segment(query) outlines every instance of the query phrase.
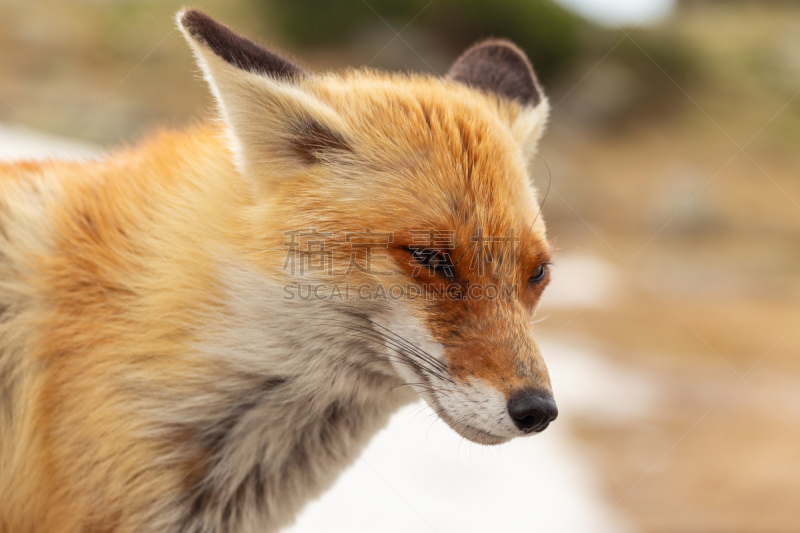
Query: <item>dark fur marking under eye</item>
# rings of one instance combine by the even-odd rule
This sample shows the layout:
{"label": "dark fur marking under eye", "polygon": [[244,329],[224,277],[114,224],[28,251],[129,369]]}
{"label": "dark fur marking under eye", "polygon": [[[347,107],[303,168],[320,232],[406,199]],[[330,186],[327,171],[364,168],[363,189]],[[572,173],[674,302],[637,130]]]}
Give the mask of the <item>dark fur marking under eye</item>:
{"label": "dark fur marking under eye", "polygon": [[414,259],[418,263],[420,268],[427,270],[431,273],[443,276],[450,280],[455,280],[455,266],[452,260],[450,253],[433,249],[406,247],[405,249]]}

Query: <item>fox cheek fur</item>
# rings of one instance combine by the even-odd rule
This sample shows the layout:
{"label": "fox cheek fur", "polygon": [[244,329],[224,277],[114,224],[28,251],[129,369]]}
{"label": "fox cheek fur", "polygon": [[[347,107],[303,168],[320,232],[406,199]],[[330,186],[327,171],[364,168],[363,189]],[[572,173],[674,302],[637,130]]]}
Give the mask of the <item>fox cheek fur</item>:
{"label": "fox cheek fur", "polygon": [[[0,473],[0,533],[155,532],[266,532],[288,525],[303,505],[326,489],[400,406],[421,395],[454,430],[476,442],[491,444],[543,430],[557,414],[545,363],[529,324],[548,277],[550,251],[528,170],[547,119],[548,103],[525,55],[510,42],[494,40],[477,44],[462,55],[444,78],[359,71],[319,75],[241,36],[196,10],[179,12],[178,21],[216,98],[221,121],[180,133],[159,133],[138,147],[118,151],[95,163],[0,163]],[[405,287],[438,288],[454,280],[463,287],[504,287],[509,299],[294,298],[286,244],[297,230],[323,235],[331,268],[304,271],[303,284],[376,288],[388,280]],[[431,228],[448,231],[454,271],[445,276],[424,264],[414,236]],[[352,269],[353,232],[388,236],[372,269]],[[499,240],[475,241],[482,234],[513,237],[517,252],[506,256]],[[484,253],[503,262],[475,266],[469,259]]]}

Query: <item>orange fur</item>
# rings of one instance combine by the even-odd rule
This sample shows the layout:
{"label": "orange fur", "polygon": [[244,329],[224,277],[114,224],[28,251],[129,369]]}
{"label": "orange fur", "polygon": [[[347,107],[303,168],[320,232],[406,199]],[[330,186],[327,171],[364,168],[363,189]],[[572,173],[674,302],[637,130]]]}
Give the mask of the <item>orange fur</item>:
{"label": "orange fur", "polygon": [[[413,275],[412,230],[434,228],[454,231],[457,278],[467,283],[515,286],[513,300],[408,300],[412,314],[442,347],[451,377],[460,382],[483,381],[505,396],[523,386],[549,387],[549,377],[528,325],[546,281],[532,287],[527,281],[533,268],[549,261],[550,253],[515,122],[524,110],[519,104],[453,82],[426,77],[356,71],[298,82],[338,117],[336,127],[351,149],[318,164],[292,167],[266,166],[256,175],[244,173],[231,149],[229,126],[198,126],[185,132],[161,132],[139,146],[114,152],[99,162],[23,162],[0,165],[0,257],[1,291],[19,305],[20,313],[0,323],[0,360],[15,373],[0,420],[0,533],[137,531],[163,508],[182,498],[208,472],[211,449],[188,430],[165,431],[143,396],[163,396],[167,411],[171,399],[195,398],[220,375],[231,372],[225,358],[198,357],[196,347],[210,327],[232,315],[220,277],[225,261],[237,262],[276,286],[293,281],[283,269],[288,229],[330,231],[325,247],[332,252],[333,272],[315,281],[376,287],[387,279],[357,271],[345,273],[353,250],[345,231],[388,232],[394,237],[374,269],[392,272],[391,282],[440,290],[443,280],[427,273]],[[467,266],[476,246],[471,238],[481,229],[489,236],[518,235],[518,256],[507,258],[507,270],[479,274]],[[499,258],[502,245],[495,243],[488,247]]]}

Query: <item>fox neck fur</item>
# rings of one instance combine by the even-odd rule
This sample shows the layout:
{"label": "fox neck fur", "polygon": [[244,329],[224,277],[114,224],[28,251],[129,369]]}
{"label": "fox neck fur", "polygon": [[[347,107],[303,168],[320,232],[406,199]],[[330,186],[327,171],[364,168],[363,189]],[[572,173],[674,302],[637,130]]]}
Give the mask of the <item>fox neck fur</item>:
{"label": "fox neck fur", "polygon": [[[0,265],[3,275],[3,348],[20,353],[16,360],[0,351],[0,387],[7,396],[0,420],[6,429],[0,438],[5,476],[0,491],[9,507],[39,518],[30,531],[60,531],[67,516],[91,517],[90,501],[71,500],[70,509],[58,508],[58,493],[69,487],[97,495],[99,501],[115,502],[108,488],[129,486],[129,476],[149,479],[148,515],[138,527],[162,531],[229,531],[271,531],[290,521],[300,506],[326,488],[397,408],[416,397],[394,373],[373,326],[360,314],[320,307],[318,302],[285,301],[274,272],[264,271],[250,255],[259,253],[258,237],[246,231],[257,225],[241,218],[258,214],[251,189],[243,185],[220,128],[205,126],[183,133],[160,134],[139,148],[114,154],[101,163],[54,162],[26,167],[0,167],[3,194],[15,193],[0,219],[6,238]],[[33,407],[77,402],[83,409],[71,427],[68,469],[50,469],[49,428],[57,432],[65,421],[50,409],[35,413],[37,431],[11,416],[31,399],[25,383],[46,381]],[[99,432],[115,439],[111,449],[94,449],[92,436]],[[8,260],[16,256],[36,259],[28,273]],[[36,321],[58,325],[43,333],[29,315],[38,307]],[[143,442],[162,451],[158,455],[136,454]],[[81,382],[106,383],[100,392],[72,385]],[[123,463],[88,476],[86,471],[113,461]],[[34,468],[41,483],[20,482]],[[116,364],[124,374],[116,383],[108,375]],[[62,296],[55,301],[42,301],[56,287]],[[180,478],[161,474],[179,465]],[[153,362],[158,372],[145,372],[143,365]],[[113,353],[114,361],[101,360],[99,353]],[[65,177],[57,183],[47,181],[54,173]],[[116,513],[123,522],[128,512],[118,508]],[[92,487],[75,488],[76,479]],[[24,450],[29,459],[17,463]],[[23,524],[6,517],[7,524]]]}

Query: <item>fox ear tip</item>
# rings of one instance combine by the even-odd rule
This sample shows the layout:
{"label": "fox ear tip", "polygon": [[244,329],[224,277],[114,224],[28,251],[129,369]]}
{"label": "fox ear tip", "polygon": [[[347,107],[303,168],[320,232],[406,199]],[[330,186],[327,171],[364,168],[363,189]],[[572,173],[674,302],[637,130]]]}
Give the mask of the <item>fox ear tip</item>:
{"label": "fox ear tip", "polygon": [[215,20],[210,16],[199,10],[194,8],[183,8],[177,12],[176,17],[178,24],[189,36],[212,49],[214,48],[212,41],[215,35],[223,34],[227,33],[234,34],[233,30]]}
{"label": "fox ear tip", "polygon": [[197,36],[197,26],[202,23],[202,19],[211,19],[209,17],[200,11],[194,8],[188,8],[184,7],[177,11],[175,17],[177,23],[179,27],[185,30],[194,36]]}
{"label": "fox ear tip", "polygon": [[206,14],[194,8],[186,8],[177,12],[176,17],[179,25],[189,41],[197,47],[207,50],[233,67],[256,74],[268,76],[276,79],[291,80],[305,76],[309,73],[298,64],[260,44],[240,34]]}

